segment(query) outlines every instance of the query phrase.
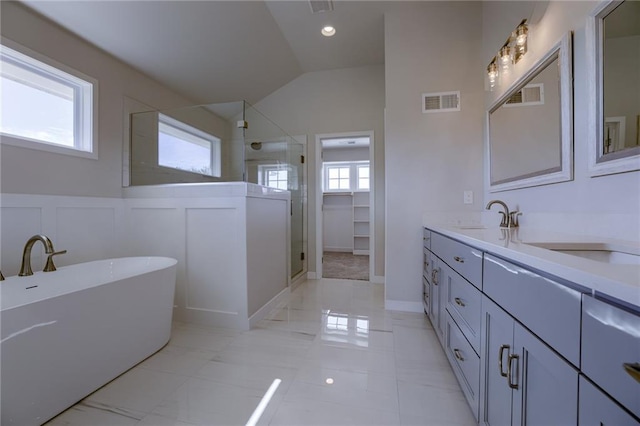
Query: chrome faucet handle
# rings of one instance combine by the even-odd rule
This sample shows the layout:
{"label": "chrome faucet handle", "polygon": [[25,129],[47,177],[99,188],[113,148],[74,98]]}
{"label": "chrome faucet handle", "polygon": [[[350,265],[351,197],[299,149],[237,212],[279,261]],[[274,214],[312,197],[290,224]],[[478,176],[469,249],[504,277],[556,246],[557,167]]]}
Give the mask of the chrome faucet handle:
{"label": "chrome faucet handle", "polygon": [[64,250],[60,251],[54,252],[48,255],[47,258],[45,266],[43,270],[43,272],[52,272],[57,270],[53,262],[53,256],[67,253],[67,250]]}
{"label": "chrome faucet handle", "polygon": [[510,227],[518,227],[519,225],[519,221],[517,217],[522,215],[522,212],[516,211],[514,211],[510,213]]}

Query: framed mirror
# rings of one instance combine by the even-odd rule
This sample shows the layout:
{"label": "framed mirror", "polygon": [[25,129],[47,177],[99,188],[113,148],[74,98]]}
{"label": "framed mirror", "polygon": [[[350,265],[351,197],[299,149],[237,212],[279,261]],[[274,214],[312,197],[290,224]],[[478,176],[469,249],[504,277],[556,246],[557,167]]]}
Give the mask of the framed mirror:
{"label": "framed mirror", "polygon": [[589,125],[589,172],[592,177],[636,170],[640,170],[640,1],[605,1],[598,6],[589,19],[587,31],[588,39],[590,96]]}
{"label": "framed mirror", "polygon": [[573,101],[571,33],[568,33],[542,58],[491,106],[487,115],[488,166],[489,191],[494,192],[566,181],[573,179]]}

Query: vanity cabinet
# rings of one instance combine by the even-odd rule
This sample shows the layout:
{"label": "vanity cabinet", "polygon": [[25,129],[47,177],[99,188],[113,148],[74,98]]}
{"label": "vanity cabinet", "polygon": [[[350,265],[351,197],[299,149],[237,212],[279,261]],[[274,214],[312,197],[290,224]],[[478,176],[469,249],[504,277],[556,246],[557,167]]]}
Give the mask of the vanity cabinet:
{"label": "vanity cabinet", "polygon": [[[585,295],[583,299],[582,322],[582,362],[581,369],[584,375],[619,403],[636,416],[640,417],[640,313],[625,310],[610,303]],[[634,368],[639,371],[634,377]]]}
{"label": "vanity cabinet", "polygon": [[640,425],[640,308],[612,303],[607,297],[592,297],[591,290],[580,285],[508,260],[504,252],[500,256],[474,248],[431,229],[428,235],[423,279],[428,285],[428,314],[466,399],[480,425]]}
{"label": "vanity cabinet", "polygon": [[640,423],[635,418],[582,375],[580,375],[579,388],[580,399],[579,400],[579,426],[607,426],[611,425],[620,426],[636,426]]}
{"label": "vanity cabinet", "polygon": [[580,360],[580,341],[581,303],[582,293],[560,282],[541,275],[535,272],[489,254],[485,254],[483,285],[484,293],[488,296],[506,311],[552,347],[575,366],[579,366]]}
{"label": "vanity cabinet", "polygon": [[481,384],[481,393],[480,419],[482,424],[499,426],[507,424],[518,425],[573,425],[577,424],[578,388],[578,371],[549,347],[486,296],[482,299],[482,320],[483,334],[481,356],[482,360],[480,380]]}
{"label": "vanity cabinet", "polygon": [[423,232],[423,275],[422,279],[423,285],[423,306],[425,314],[429,315],[431,308],[431,303],[430,299],[431,289],[430,290],[431,282],[432,262],[431,258],[432,254],[430,250],[430,246],[431,232],[425,229]]}

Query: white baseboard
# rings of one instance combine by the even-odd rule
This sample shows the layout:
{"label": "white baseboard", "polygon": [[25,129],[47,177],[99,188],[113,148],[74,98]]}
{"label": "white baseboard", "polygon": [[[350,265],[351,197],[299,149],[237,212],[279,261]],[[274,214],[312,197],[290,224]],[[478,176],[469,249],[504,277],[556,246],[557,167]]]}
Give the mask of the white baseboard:
{"label": "white baseboard", "polygon": [[351,247],[323,247],[323,252],[342,252],[351,253],[353,252],[353,248]]}
{"label": "white baseboard", "polygon": [[408,312],[412,312],[423,313],[424,309],[422,302],[413,302],[393,300],[385,299],[385,309],[388,310]]}
{"label": "white baseboard", "polygon": [[315,280],[319,278],[317,278],[317,273],[312,271],[308,271],[310,272],[307,272],[307,279]]}
{"label": "white baseboard", "polygon": [[281,291],[249,318],[249,328],[251,329],[255,327],[257,323],[261,320],[277,306],[281,302],[285,300],[289,297],[290,293],[290,288],[288,287]]}
{"label": "white baseboard", "polygon": [[353,250],[353,255],[369,255],[370,253],[370,251],[368,250]]}

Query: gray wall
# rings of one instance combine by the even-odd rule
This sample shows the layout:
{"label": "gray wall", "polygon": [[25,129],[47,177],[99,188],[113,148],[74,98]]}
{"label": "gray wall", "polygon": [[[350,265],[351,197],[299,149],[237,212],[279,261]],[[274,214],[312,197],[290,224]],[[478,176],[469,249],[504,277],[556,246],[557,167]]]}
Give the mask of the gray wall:
{"label": "gray wall", "polygon": [[[482,27],[480,18],[482,11],[480,2],[415,2],[407,9],[385,15],[386,107],[385,143],[387,239],[386,256],[386,292],[387,307],[415,309],[421,307],[422,236],[421,231],[423,214],[430,212],[461,212],[481,209],[483,185],[483,146],[482,141],[483,117],[483,66],[480,56]],[[461,111],[423,114],[420,102],[422,93],[454,91],[461,91]],[[463,205],[463,190],[473,190],[475,204]]]}
{"label": "gray wall", "polygon": [[56,25],[25,8],[18,3],[1,1],[1,30],[2,36],[77,70],[98,80],[98,159],[86,159],[0,144],[1,165],[0,180],[0,192],[7,193],[116,197],[121,197],[124,118],[123,97],[127,96],[159,109],[168,109],[194,103],[170,90]]}

